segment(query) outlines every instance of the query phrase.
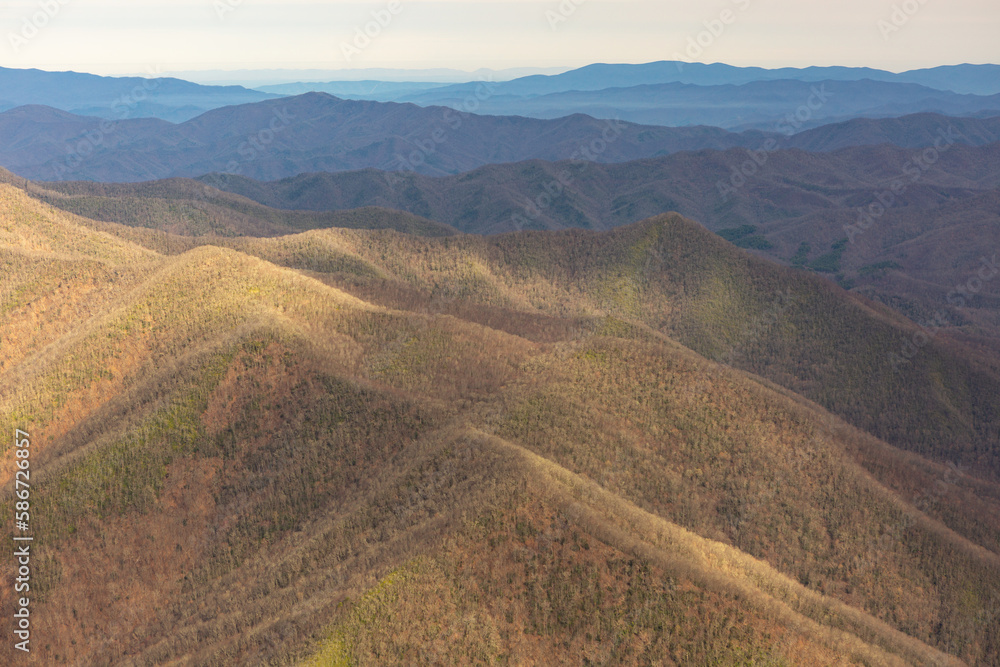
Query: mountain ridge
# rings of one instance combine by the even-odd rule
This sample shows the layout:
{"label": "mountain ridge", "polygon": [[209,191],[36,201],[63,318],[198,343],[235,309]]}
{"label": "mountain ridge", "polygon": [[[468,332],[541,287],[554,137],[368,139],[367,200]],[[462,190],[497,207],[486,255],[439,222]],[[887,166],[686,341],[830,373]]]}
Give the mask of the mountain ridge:
{"label": "mountain ridge", "polygon": [[[321,92],[217,109],[177,125],[154,119],[133,119],[114,122],[82,117],[68,117],[36,107],[0,112],[0,137],[11,138],[0,147],[0,164],[22,176],[38,180],[88,180],[130,182],[222,172],[269,180],[315,171],[345,171],[368,168],[438,175],[461,173],[488,164],[517,162],[527,159],[576,159],[610,164],[689,150],[743,148],[754,150],[801,146],[816,151],[855,143],[891,140],[910,145],[934,141],[934,123],[945,123],[968,130],[963,141],[981,143],[997,136],[997,119],[953,119],[924,113],[893,121],[851,121],[827,128],[825,140],[818,130],[769,134],[750,129],[738,134],[710,126],[672,128],[599,120],[580,114],[550,120],[469,114],[442,107],[425,108],[410,104],[342,100]],[[45,135],[34,134],[32,114],[40,116]]]}
{"label": "mountain ridge", "polygon": [[[319,654],[369,664],[390,653],[403,659],[551,661],[552,655],[638,665],[659,654],[680,664],[840,660],[858,664],[969,663],[994,659],[1000,525],[1000,486],[889,447],[817,407],[738,369],[721,366],[642,325],[669,317],[672,302],[716,338],[714,303],[744,304],[746,267],[771,267],[803,291],[803,302],[786,313],[797,325],[821,323],[799,308],[814,295],[826,295],[863,328],[876,325],[858,299],[750,256],[674,214],[610,232],[530,232],[494,237],[413,238],[394,231],[319,230],[277,239],[200,239],[206,245],[165,256],[114,236],[135,231],[74,218],[4,184],[0,198],[7,235],[0,240],[14,291],[0,294],[12,316],[0,323],[2,378],[23,377],[16,392],[0,382],[0,420],[31,428],[34,503],[43,572],[35,614],[60,630],[43,652],[72,662],[302,660]],[[71,324],[74,337],[44,326],[41,339],[11,336],[32,315]],[[738,328],[767,308],[773,292],[766,280],[750,285],[752,308],[739,316]],[[509,332],[467,318],[502,303],[522,313],[522,319],[501,318]],[[946,482],[930,500],[894,490],[901,479],[933,486],[944,474]],[[41,243],[67,258],[40,273],[28,257]],[[87,575],[95,563],[116,567],[114,581]],[[8,481],[2,502],[14,502]]]}
{"label": "mountain ridge", "polygon": [[[757,134],[733,135],[721,129],[708,127],[673,129],[602,121],[580,115],[550,121],[513,117],[496,117],[459,113],[447,108],[425,108],[410,104],[342,100],[323,93],[310,93],[300,96],[217,109],[179,125],[163,126],[161,121],[122,120],[109,127],[95,119],[79,118],[56,128],[58,135],[39,142],[0,147],[0,164],[24,176],[44,180],[90,179],[94,180],[135,181],[176,176],[195,176],[218,170],[267,177],[281,176],[313,170],[338,170],[375,165],[431,173],[446,173],[482,164],[514,160],[526,155],[590,157],[601,161],[613,161],[693,146],[720,146],[758,142]],[[12,126],[12,119],[25,115],[21,112],[0,113],[0,136],[32,136],[20,122]]]}
{"label": "mountain ridge", "polygon": [[[900,73],[862,67],[830,67],[782,68],[738,67],[725,64],[676,61],[659,61],[649,63],[633,64],[596,63],[555,75],[538,75],[523,77],[499,84],[501,92],[513,95],[533,95],[556,92],[599,90],[620,84],[635,85],[674,82],[702,85],[734,84],[777,79],[795,79],[803,81],[872,79],[893,82],[917,83],[923,85],[956,92],[988,95],[1000,93],[1000,85],[996,84],[996,75],[1000,66],[988,64],[967,64],[912,70]],[[452,90],[458,90],[469,84],[455,84]]]}
{"label": "mountain ridge", "polygon": [[205,86],[174,78],[156,76],[157,72],[152,72],[146,77],[108,77],[68,71],[52,72],[36,69],[17,69],[0,67],[0,111],[28,104],[39,104],[86,116],[97,116],[110,120],[153,116],[176,122],[187,120],[207,110],[241,102],[260,101],[274,96],[239,86]]}
{"label": "mountain ridge", "polygon": [[[796,130],[857,117],[891,117],[924,112],[933,112],[956,116],[973,115],[985,112],[995,115],[1000,108],[1000,93],[984,96],[943,91],[914,83],[875,81],[869,79],[802,81],[791,78],[710,85],[677,82],[647,83],[626,87],[616,82],[605,88],[591,91],[568,90],[529,96],[505,95],[503,85],[490,86],[490,93],[479,105],[483,113],[553,118],[580,111],[599,118],[613,118],[650,125],[677,126],[704,124],[735,130],[746,129],[772,130],[787,117]],[[401,96],[399,100],[428,105],[441,105],[460,108],[469,92],[467,88],[443,88]]]}

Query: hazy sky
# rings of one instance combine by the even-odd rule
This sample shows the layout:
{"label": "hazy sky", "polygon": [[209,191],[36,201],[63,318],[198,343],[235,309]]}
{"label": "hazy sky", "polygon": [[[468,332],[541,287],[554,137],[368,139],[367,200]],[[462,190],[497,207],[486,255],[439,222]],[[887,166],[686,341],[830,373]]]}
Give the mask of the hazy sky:
{"label": "hazy sky", "polygon": [[[371,2],[317,0],[2,0],[0,18],[4,33],[0,65],[116,74],[203,69],[277,68],[448,67],[466,70],[528,66],[577,66],[594,62],[644,62],[676,58],[759,66],[865,65],[898,71],[942,64],[1000,62],[1000,1],[991,0],[716,0],[707,3],[670,0],[516,0],[512,1],[382,0]],[[375,36],[369,44],[354,38],[366,25]],[[385,27],[371,23],[380,11]]]}

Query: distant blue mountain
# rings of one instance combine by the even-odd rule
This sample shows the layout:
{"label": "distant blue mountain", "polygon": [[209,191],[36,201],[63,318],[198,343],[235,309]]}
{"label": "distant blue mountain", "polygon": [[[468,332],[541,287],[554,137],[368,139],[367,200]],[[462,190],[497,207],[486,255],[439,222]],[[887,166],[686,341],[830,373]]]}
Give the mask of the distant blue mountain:
{"label": "distant blue mountain", "polygon": [[[687,151],[738,148],[770,150],[780,147],[819,151],[864,144],[892,143],[906,147],[932,146],[946,130],[949,140],[980,146],[1000,139],[1000,126],[996,119],[952,118],[928,114],[881,121],[859,120],[811,131],[772,134],[753,130],[735,133],[714,127],[661,127],[601,120],[579,114],[553,120],[459,113],[447,108],[339,99],[319,92],[298,96],[217,109],[180,124],[147,117],[109,122],[34,104],[0,113],[0,164],[21,176],[39,180],[137,181],[225,172],[261,180],[274,180],[308,172],[377,169],[393,171],[413,171],[432,176],[456,174],[489,164],[541,159],[617,163]],[[760,109],[776,104],[762,93],[737,97],[730,91],[725,99]],[[791,91],[789,99],[803,99],[816,84],[797,82],[762,82],[797,85],[806,90]],[[847,105],[856,97],[849,91],[839,91],[836,104]],[[708,87],[680,86],[702,93],[740,86]],[[867,82],[835,82],[854,87]]]}
{"label": "distant blue mountain", "polygon": [[114,119],[153,117],[175,122],[182,122],[210,110],[225,106],[262,101],[279,96],[236,86],[204,86],[173,78],[108,77],[72,72],[50,72],[34,69],[13,69],[0,67],[0,111],[26,105],[43,105],[80,115]]}
{"label": "distant blue mountain", "polygon": [[339,81],[303,83],[303,82],[262,86],[256,89],[267,93],[290,96],[314,92],[326,93],[344,99],[380,101],[393,101],[404,95],[424,92],[449,85],[444,83],[422,82],[403,82],[364,80],[362,81]]}
{"label": "distant blue mountain", "polygon": [[[661,68],[650,65],[631,70],[632,76],[622,76],[614,87],[582,89],[587,80],[594,88],[605,81],[608,66],[596,66],[585,78],[579,71],[566,73],[573,76],[558,85],[564,87],[578,84],[582,88],[542,94],[543,82],[536,80],[495,84],[489,94],[474,98],[476,113],[550,119],[581,113],[598,118],[618,119],[641,124],[677,127],[695,125],[708,125],[732,130],[755,129],[788,133],[854,118],[887,118],[919,113],[935,113],[959,117],[1000,115],[1000,95],[987,96],[956,93],[916,84],[865,79],[808,81],[791,79],[757,80],[746,83],[698,84],[673,82],[661,83],[634,83],[652,76],[649,72]],[[451,86],[403,97],[401,101],[409,101],[423,106],[438,105],[460,109],[467,108],[473,88]],[[516,95],[513,91],[534,90],[533,94]]]}
{"label": "distant blue mountain", "polygon": [[[914,83],[941,90],[964,94],[991,95],[1000,93],[1000,65],[958,65],[896,73],[877,69],[853,67],[816,67],[767,69],[756,67],[739,67],[718,63],[710,64],[661,61],[644,64],[595,64],[555,75],[534,75],[496,84],[495,94],[525,97],[573,91],[597,91],[605,89],[671,83],[680,83],[704,86],[717,85],[737,85],[760,81],[785,80],[812,81],[834,80],[847,81],[871,80],[898,83]],[[478,84],[474,82],[442,87],[423,97],[406,99],[420,103],[433,103],[441,96],[466,94]]]}
{"label": "distant blue mountain", "polygon": [[107,122],[38,105],[26,106],[0,113],[0,165],[22,176],[40,180],[137,181],[224,171],[264,180],[294,176],[302,172],[356,170],[370,167],[438,175],[463,172],[490,163],[521,161],[534,158],[556,160],[572,158],[603,162],[621,162],[683,150],[759,146],[763,140],[761,133],[734,134],[717,128],[662,128],[604,121],[581,115],[555,120],[460,114],[445,108],[425,108],[410,104],[342,100],[321,92],[217,109],[180,124],[146,118]]}

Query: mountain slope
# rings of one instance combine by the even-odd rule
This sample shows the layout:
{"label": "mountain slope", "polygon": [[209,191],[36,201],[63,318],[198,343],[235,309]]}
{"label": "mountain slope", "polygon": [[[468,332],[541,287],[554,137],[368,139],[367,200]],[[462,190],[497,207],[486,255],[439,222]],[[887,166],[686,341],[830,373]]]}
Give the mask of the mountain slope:
{"label": "mountain slope", "polygon": [[[43,663],[286,662],[321,654],[364,664],[413,661],[550,663],[562,659],[644,664],[654,655],[677,664],[841,662],[847,664],[960,664],[995,660],[1000,596],[1000,489],[997,484],[900,452],[761,379],[715,364],[643,324],[643,320],[716,307],[698,281],[739,285],[740,265],[778,273],[676,216],[603,234],[572,233],[426,239],[385,231],[318,230],[280,239],[235,239],[162,256],[2,186],[3,253],[16,289],[3,296],[2,348],[12,359],[0,372],[0,422],[31,431],[38,624],[58,631],[32,656]],[[855,327],[895,326],[861,302],[828,292]],[[67,325],[68,333],[12,344],[11,333],[27,319]],[[906,485],[943,479],[940,490],[911,499]],[[13,503],[10,457],[3,458],[4,506]],[[788,273],[793,289],[819,294],[824,287]],[[325,260],[308,272],[291,268],[310,258]],[[646,268],[650,249],[664,257]],[[914,405],[898,393],[900,410]]]}
{"label": "mountain slope", "polygon": [[[834,289],[820,279],[773,271],[768,263],[744,263],[739,254],[723,261],[742,273],[720,283],[706,275],[705,266],[718,266],[721,258],[695,254],[673,269],[673,279],[643,295],[642,306],[635,302],[637,288],[642,291],[643,272],[666,261],[665,249],[670,243],[659,226],[641,233],[630,227],[623,237],[596,237],[587,243],[608,243],[602,260],[591,267],[609,276],[594,279],[584,313],[594,309],[634,317],[687,343],[705,355],[750,368],[817,400],[862,427],[904,447],[941,456],[932,449],[945,439],[952,438],[951,456],[963,451],[964,462],[981,467],[986,475],[995,469],[993,406],[990,392],[967,395],[961,385],[974,377],[976,383],[995,383],[996,363],[992,356],[970,363],[959,359],[968,353],[956,340],[937,340],[909,364],[892,363],[900,350],[898,340],[911,337],[912,326],[886,309],[867,325],[866,345],[850,350],[840,350],[838,341],[854,337],[849,331],[870,316],[867,305],[857,312],[859,302],[845,309]],[[416,277],[413,262],[387,263],[386,257],[407,257],[405,248],[376,245],[372,240],[346,242],[353,251],[345,255],[344,239],[330,245],[327,235],[288,238],[264,247],[239,240],[211,239],[197,242],[221,244],[259,255],[277,264],[334,274],[359,272],[360,280],[378,283],[393,275],[406,276],[407,286],[394,286],[388,293],[417,298],[411,290],[432,290],[432,276]],[[474,268],[455,277],[463,282],[458,294],[477,295],[490,306],[519,309],[537,302],[561,315],[569,296],[549,287],[540,292],[541,303],[515,296],[534,282],[514,282],[515,294],[509,294],[511,277],[484,275]],[[554,277],[561,275],[560,244],[573,244],[581,233],[572,231],[551,246],[530,248],[530,258],[516,258],[527,249],[518,246],[502,252],[505,261],[527,266],[549,265]],[[787,316],[786,309],[797,314],[794,338],[773,331],[767,341],[740,332],[740,322],[764,320],[776,309]],[[721,249],[730,247],[696,225],[669,228],[684,246]],[[622,265],[621,238],[633,238],[636,233],[649,235],[641,243],[655,245]],[[887,419],[886,408],[899,396],[907,396],[906,402],[922,406],[921,410]],[[801,303],[789,304],[788,282],[807,279],[810,283]],[[496,253],[509,242],[500,237],[492,240],[463,239],[458,246],[473,248],[484,243]],[[830,357],[830,363],[802,368],[801,359]],[[556,284],[576,284],[582,279],[573,272],[556,279]],[[834,326],[820,322],[819,313],[837,313]],[[941,362],[952,370],[946,379],[933,369]],[[749,291],[724,287],[731,284],[749,286]],[[665,308],[670,303],[668,319],[655,308]]]}
{"label": "mountain slope", "polygon": [[[879,146],[848,148],[827,155],[788,150],[749,154],[744,151],[682,153],[658,159],[615,165],[534,162],[486,167],[460,176],[437,179],[406,175],[395,178],[374,172],[307,175],[271,183],[214,175],[201,180],[272,206],[324,210],[371,204],[405,210],[475,233],[497,233],[516,229],[611,228],[675,210],[726,236],[735,243],[776,260],[820,272],[900,311],[937,331],[944,318],[949,335],[1000,349],[1000,284],[991,278],[994,249],[1000,243],[996,190],[1000,183],[1000,143],[974,148],[944,145],[944,152],[916,150]],[[915,139],[933,130],[933,118],[913,117],[906,126],[889,120],[877,131]],[[801,134],[807,141],[835,139],[837,132],[820,129]],[[975,126],[941,125],[938,130],[974,131]],[[900,350],[912,351],[911,345],[900,342]]]}
{"label": "mountain slope", "polygon": [[860,118],[838,123],[833,123],[801,132],[783,142],[783,146],[809,151],[832,151],[854,146],[888,144],[904,148],[914,148],[934,146],[942,137],[942,129],[948,138],[966,145],[983,146],[1000,141],[1000,117],[984,118],[964,118],[946,117],[939,114],[924,113],[894,118]]}

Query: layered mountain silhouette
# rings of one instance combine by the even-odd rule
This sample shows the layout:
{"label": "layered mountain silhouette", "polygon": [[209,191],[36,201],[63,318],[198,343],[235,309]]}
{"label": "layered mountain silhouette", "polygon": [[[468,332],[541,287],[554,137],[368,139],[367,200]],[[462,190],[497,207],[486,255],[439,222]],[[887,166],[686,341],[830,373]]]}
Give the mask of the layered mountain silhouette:
{"label": "layered mountain silhouette", "polygon": [[[679,61],[662,61],[640,64],[593,64],[552,75],[534,74],[498,82],[489,72],[463,83],[420,82],[416,81],[376,80],[372,71],[368,81],[330,81],[321,83],[322,79],[291,83],[259,86],[260,91],[289,95],[311,92],[325,92],[349,99],[367,99],[381,101],[423,100],[427,103],[440,104],[447,100],[462,100],[476,93],[483,81],[490,81],[492,94],[509,98],[526,98],[573,91],[581,92],[675,83],[703,86],[740,85],[754,82],[784,80],[813,82],[870,80],[877,82],[917,84],[929,88],[957,93],[989,96],[1000,93],[1000,67],[993,65],[976,65],[968,64],[921,69],[898,73],[866,67],[819,67],[771,69]],[[401,76],[406,72],[393,72],[393,76]]]}
{"label": "layered mountain silhouette", "polygon": [[[533,75],[496,83],[496,91],[499,95],[528,97],[573,91],[593,91],[670,83],[691,84],[701,86],[739,85],[763,81],[790,80],[811,82],[830,81],[858,81],[867,80],[891,83],[907,83],[964,94],[993,95],[1000,93],[1000,66],[967,64],[912,70],[900,73],[865,67],[832,67],[780,68],[738,67],[721,63],[705,63],[677,61],[662,61],[640,64],[593,64],[554,75]],[[474,89],[474,82],[439,88],[438,94],[465,94]]]}
{"label": "layered mountain silhouette", "polygon": [[[404,95],[416,92],[424,92],[436,88],[442,88],[451,84],[410,81],[393,81],[364,80],[358,81],[302,82],[260,86],[257,90],[279,95],[292,96],[315,92],[325,93],[345,99],[360,99],[378,101],[396,101]],[[473,96],[475,93],[475,83],[471,87]]]}
{"label": "layered mountain silhouette", "polygon": [[[970,116],[985,113],[996,115],[1000,109],[1000,92],[985,96],[942,91],[917,84],[866,80],[837,80],[805,81],[788,79],[705,86],[678,82],[644,84],[626,87],[617,82],[600,89],[570,90],[530,95],[508,95],[503,83],[489,88],[489,96],[476,103],[480,113],[528,116],[538,118],[557,118],[578,112],[601,118],[613,118],[644,124],[669,126],[708,125],[731,129],[758,129],[776,132],[789,125],[796,129],[858,117],[884,118],[924,112],[961,116]],[[468,104],[473,84],[401,96],[399,100],[461,108]]]}
{"label": "layered mountain silhouette", "polygon": [[264,180],[283,178],[314,171],[340,171],[370,168],[435,175],[455,174],[489,164],[538,159],[614,163],[698,149],[802,147],[814,151],[864,143],[891,141],[907,146],[934,145],[942,126],[951,123],[958,132],[955,141],[977,145],[997,140],[997,119],[953,119],[922,114],[897,120],[857,121],[795,134],[791,125],[771,134],[751,130],[737,134],[713,127],[668,128],[604,121],[582,115],[550,120],[468,114],[442,107],[424,108],[415,105],[342,100],[319,92],[295,97],[217,109],[179,125],[156,119],[103,120],[77,116],[42,106],[25,106],[0,114],[0,164],[22,176],[37,180],[87,180],[129,182],[221,172]]}
{"label": "layered mountain silhouette", "polygon": [[107,77],[75,72],[51,72],[34,69],[14,69],[0,67],[0,111],[26,105],[44,105],[79,115],[118,120],[153,117],[174,121],[184,121],[212,109],[237,104],[261,101],[275,97],[274,95],[237,86],[204,86],[174,78],[157,76],[154,71],[145,77]]}
{"label": "layered mountain silhouette", "polygon": [[425,108],[407,104],[346,101],[319,93],[214,110],[177,126],[154,118],[113,122],[75,116],[42,107],[23,107],[0,114],[0,136],[9,138],[0,149],[0,164],[25,177],[42,180],[138,181],[177,176],[196,176],[219,170],[259,178],[278,178],[309,171],[335,171],[372,167],[436,174],[455,173],[485,164],[536,158],[550,159],[585,158],[608,163],[699,147],[725,147],[760,143],[760,135],[736,135],[710,127],[680,128],[647,127],[598,120],[580,115],[551,121],[466,114],[445,108]]}
{"label": "layered mountain silhouette", "polygon": [[[276,238],[178,235],[73,216],[41,202],[24,183],[0,185],[0,247],[6,271],[0,339],[0,422],[31,432],[38,597],[32,616],[54,631],[43,654],[68,663],[305,661],[314,664],[400,662],[642,662],[665,656],[676,663],[991,664],[1000,656],[1000,537],[996,400],[1000,375],[991,358],[956,341],[933,339],[914,363],[893,371],[886,358],[916,326],[892,311],[811,276],[748,254],[674,213],[607,231],[532,231],[496,236],[412,236],[392,230],[317,230]],[[4,457],[5,506],[13,512],[13,465]]]}

